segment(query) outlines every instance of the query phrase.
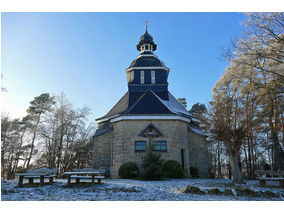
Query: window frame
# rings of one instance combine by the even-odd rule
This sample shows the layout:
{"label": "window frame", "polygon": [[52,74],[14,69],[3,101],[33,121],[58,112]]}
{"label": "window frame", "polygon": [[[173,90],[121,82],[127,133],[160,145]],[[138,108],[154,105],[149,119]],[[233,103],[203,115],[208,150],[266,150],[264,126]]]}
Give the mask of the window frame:
{"label": "window frame", "polygon": [[[137,152],[145,152],[147,149],[147,143],[148,142],[144,141],[138,140],[140,141],[135,141],[134,146],[134,151]],[[145,145],[145,150],[138,150],[140,149],[137,150],[136,148],[138,143],[144,143]]]}
{"label": "window frame", "polygon": [[155,70],[152,70],[151,73],[151,84],[155,84],[156,83],[155,78]]}
{"label": "window frame", "polygon": [[[167,141],[156,141],[154,145],[154,150],[160,152],[167,152]],[[164,143],[165,147],[165,149],[161,149],[162,146],[161,143]],[[159,147],[160,145],[160,149],[156,149],[157,145],[155,144],[157,144],[160,143]]]}
{"label": "window frame", "polygon": [[145,75],[144,71],[140,71],[140,84],[145,84]]}

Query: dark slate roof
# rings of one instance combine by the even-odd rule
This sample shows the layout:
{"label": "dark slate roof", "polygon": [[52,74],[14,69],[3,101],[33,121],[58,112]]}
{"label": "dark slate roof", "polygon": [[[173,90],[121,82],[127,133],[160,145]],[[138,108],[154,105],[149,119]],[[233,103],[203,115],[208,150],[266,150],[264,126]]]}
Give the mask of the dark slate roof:
{"label": "dark slate roof", "polygon": [[140,114],[144,114],[142,115],[149,114],[172,114],[172,112],[164,105],[162,103],[157,97],[152,90],[148,90],[131,106],[122,114],[136,114],[134,115]]}
{"label": "dark slate roof", "polygon": [[146,31],[140,38],[140,42],[146,42],[144,43],[149,42],[153,42],[153,37],[149,34],[147,30]]}
{"label": "dark slate roof", "polygon": [[153,38],[147,31],[146,29],[146,32],[140,37],[140,41],[138,45],[137,46],[137,50],[141,51],[140,50],[141,45],[145,43],[149,43],[153,45],[153,50],[156,50],[157,45],[154,43]]}
{"label": "dark slate roof", "polygon": [[155,94],[159,99],[172,113],[182,115],[189,117],[195,117],[191,114],[190,114],[182,104],[169,92],[168,91],[169,98],[168,100],[164,100],[159,97],[159,96]]}
{"label": "dark slate roof", "polygon": [[137,93],[127,92],[113,108],[104,116],[96,120],[101,120],[101,119],[116,115],[167,115],[167,114],[184,116],[190,118],[195,117],[189,113],[182,104],[177,101],[171,93],[167,92],[169,96],[165,96],[162,92],[161,94],[155,92],[151,90],[146,91],[142,93],[142,92]]}
{"label": "dark slate roof", "polygon": [[127,69],[135,67],[164,67],[168,69],[162,61],[157,58],[153,56],[143,56],[145,57],[141,57],[137,58],[131,62],[130,66]]}
{"label": "dark slate roof", "polygon": [[207,134],[202,131],[202,130],[191,124],[188,124],[189,129],[195,133],[205,137],[207,137]]}
{"label": "dark slate roof", "polygon": [[98,128],[95,133],[93,137],[99,136],[104,134],[110,130],[111,128],[110,122],[105,122],[107,123],[103,123],[98,126]]}
{"label": "dark slate roof", "polygon": [[140,92],[130,92],[129,95],[129,106],[131,106],[146,92],[144,91]]}
{"label": "dark slate roof", "polygon": [[106,115],[100,118],[96,119],[97,120],[98,120],[109,117],[115,115],[119,114],[123,112],[128,109],[129,103],[129,92],[127,92],[117,103]]}

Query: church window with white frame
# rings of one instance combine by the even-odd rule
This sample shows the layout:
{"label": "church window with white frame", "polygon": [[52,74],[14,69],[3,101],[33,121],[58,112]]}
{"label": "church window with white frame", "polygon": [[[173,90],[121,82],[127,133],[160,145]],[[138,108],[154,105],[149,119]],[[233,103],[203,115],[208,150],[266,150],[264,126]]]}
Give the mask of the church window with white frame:
{"label": "church window with white frame", "polygon": [[140,74],[140,83],[143,84],[144,84],[145,80],[144,82],[144,71],[141,71]]}
{"label": "church window with white frame", "polygon": [[154,84],[155,84],[155,71],[151,71],[151,83]]}

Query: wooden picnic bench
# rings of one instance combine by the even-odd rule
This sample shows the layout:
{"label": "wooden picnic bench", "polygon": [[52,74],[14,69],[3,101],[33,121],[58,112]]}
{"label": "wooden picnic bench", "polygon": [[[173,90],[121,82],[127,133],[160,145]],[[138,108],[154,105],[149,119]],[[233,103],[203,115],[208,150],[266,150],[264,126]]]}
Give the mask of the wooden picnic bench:
{"label": "wooden picnic bench", "polygon": [[44,179],[47,178],[49,179],[49,183],[51,184],[53,183],[53,179],[57,176],[55,174],[58,170],[57,168],[53,169],[43,168],[38,169],[29,170],[25,173],[17,173],[14,175],[19,176],[19,179],[18,186],[21,187],[23,186],[23,181],[24,179],[28,179],[29,183],[32,184],[34,183],[34,179],[40,178],[40,184],[41,186],[44,185]]}
{"label": "wooden picnic bench", "polygon": [[[257,170],[256,169],[255,174],[260,177],[257,178],[259,181],[260,186],[265,187],[267,181],[278,181],[281,188],[284,188],[284,171],[279,171],[263,170]],[[265,175],[269,175],[272,177],[262,177]],[[273,177],[276,176],[278,177]]]}
{"label": "wooden picnic bench", "polygon": [[95,183],[95,179],[97,179],[99,184],[101,183],[101,180],[105,178],[105,169],[99,169],[85,168],[83,169],[73,169],[72,172],[65,172],[64,175],[67,175],[68,183],[68,185],[70,185],[72,179],[76,179],[76,183],[80,183],[80,180],[83,179],[91,179],[93,185]]}

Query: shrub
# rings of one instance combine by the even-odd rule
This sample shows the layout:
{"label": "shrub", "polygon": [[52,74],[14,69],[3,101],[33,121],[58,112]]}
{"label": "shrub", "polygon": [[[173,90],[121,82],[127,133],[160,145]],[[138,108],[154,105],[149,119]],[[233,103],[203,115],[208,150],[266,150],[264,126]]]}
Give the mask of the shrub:
{"label": "shrub", "polygon": [[119,169],[119,176],[124,179],[128,179],[137,177],[139,174],[139,169],[135,163],[133,162],[128,162],[123,164],[122,164]]}
{"label": "shrub", "polygon": [[259,193],[248,188],[242,188],[240,187],[235,189],[237,193],[238,196],[242,196],[253,197],[258,197],[259,195]]}
{"label": "shrub", "polygon": [[199,178],[199,173],[198,169],[194,167],[190,167],[190,173],[193,179],[194,178]]}
{"label": "shrub", "polygon": [[142,165],[143,170],[141,175],[143,179],[148,180],[159,180],[163,177],[163,173],[162,169],[163,161],[161,157],[161,154],[159,153],[154,152],[154,147],[153,145],[149,145],[146,152],[145,156],[142,159],[143,162]]}
{"label": "shrub", "polygon": [[202,194],[200,195],[207,194],[198,187],[189,185],[188,185],[184,192],[185,193],[198,194]]}
{"label": "shrub", "polygon": [[223,193],[217,188],[213,188],[208,190],[208,194],[218,195],[222,195]]}
{"label": "shrub", "polygon": [[224,195],[229,196],[234,196],[233,190],[229,189],[225,189],[224,194]]}
{"label": "shrub", "polygon": [[175,179],[182,178],[184,178],[184,174],[183,170],[181,166],[178,162],[173,160],[170,160],[165,163],[164,163],[162,167],[162,171],[164,172],[167,177]]}

